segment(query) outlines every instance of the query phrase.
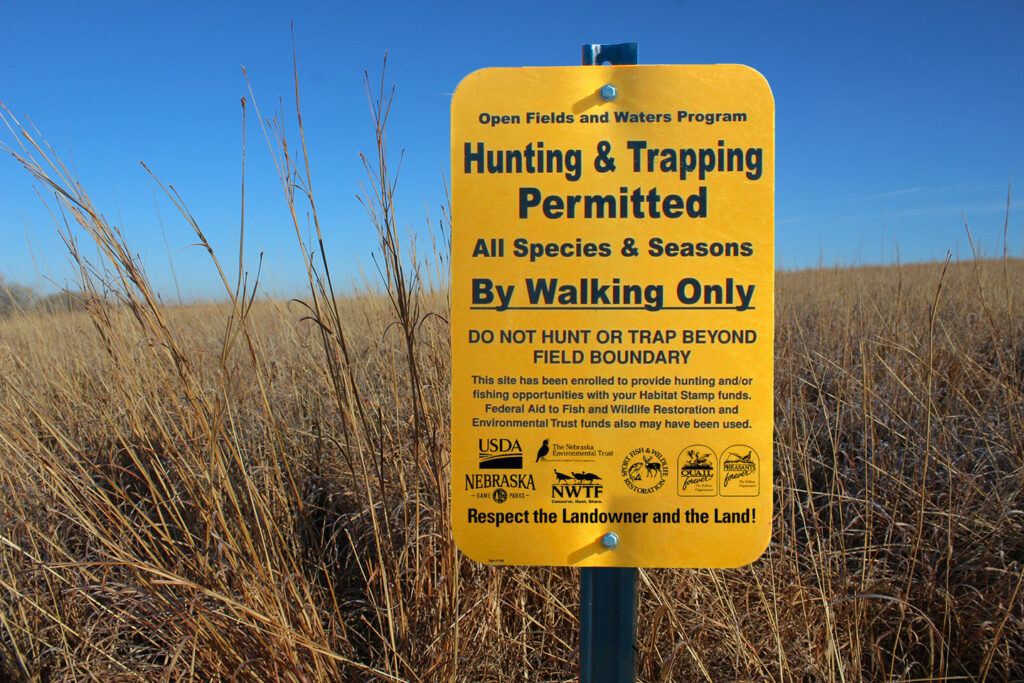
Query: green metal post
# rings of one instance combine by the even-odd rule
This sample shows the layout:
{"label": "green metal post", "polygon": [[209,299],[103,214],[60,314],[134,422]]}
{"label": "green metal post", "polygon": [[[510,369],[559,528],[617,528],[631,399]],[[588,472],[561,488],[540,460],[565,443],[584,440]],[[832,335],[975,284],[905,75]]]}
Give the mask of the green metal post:
{"label": "green metal post", "polygon": [[[581,569],[580,590],[580,683],[633,683],[635,679],[634,648],[635,642],[637,569],[633,568],[594,567]],[[637,43],[611,45],[582,45],[582,65],[621,64],[637,64]]]}

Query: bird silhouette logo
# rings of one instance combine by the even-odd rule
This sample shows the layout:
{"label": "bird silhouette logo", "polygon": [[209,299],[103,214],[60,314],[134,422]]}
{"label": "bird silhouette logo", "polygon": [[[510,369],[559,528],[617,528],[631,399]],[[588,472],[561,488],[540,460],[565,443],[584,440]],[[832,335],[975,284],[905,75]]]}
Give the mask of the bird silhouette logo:
{"label": "bird silhouette logo", "polygon": [[542,446],[538,450],[536,458],[536,462],[538,462],[545,458],[548,455],[549,451],[548,439],[544,439]]}

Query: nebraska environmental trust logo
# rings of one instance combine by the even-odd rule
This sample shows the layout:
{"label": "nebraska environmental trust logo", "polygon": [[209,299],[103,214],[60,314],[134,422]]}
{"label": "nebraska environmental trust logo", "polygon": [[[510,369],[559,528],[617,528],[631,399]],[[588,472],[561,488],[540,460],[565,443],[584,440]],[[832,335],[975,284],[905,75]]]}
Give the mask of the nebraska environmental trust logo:
{"label": "nebraska environmental trust logo", "polygon": [[552,485],[552,502],[557,503],[588,502],[599,502],[603,493],[603,487],[600,476],[586,471],[574,472],[570,474],[561,472],[554,469],[555,481]]}
{"label": "nebraska environmental trust logo", "polygon": [[518,439],[498,438],[482,438],[478,440],[479,469],[522,469],[523,455],[522,448]]}

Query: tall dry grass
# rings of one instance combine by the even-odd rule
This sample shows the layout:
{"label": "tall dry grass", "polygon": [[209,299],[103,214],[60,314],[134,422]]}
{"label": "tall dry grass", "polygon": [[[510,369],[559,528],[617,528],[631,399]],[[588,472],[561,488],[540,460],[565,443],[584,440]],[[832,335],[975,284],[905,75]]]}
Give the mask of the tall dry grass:
{"label": "tall dry grass", "polygon": [[[380,241],[376,257],[383,291],[338,296],[321,242],[302,243],[306,220],[322,235],[305,144],[290,145],[279,118],[262,119],[305,259],[309,291],[293,303],[261,300],[240,251],[237,273],[222,271],[225,304],[168,308],[159,301],[125,236],[108,222],[44,142],[6,115],[20,142],[11,151],[49,189],[72,228],[61,229],[78,269],[84,311],[48,313],[26,309],[0,322],[0,680],[563,681],[575,678],[578,658],[578,573],[564,568],[486,568],[462,557],[452,543],[449,521],[449,363],[446,216],[428,249],[403,240],[397,227],[385,127],[391,99],[379,88],[368,89],[379,148],[367,161],[366,205]],[[821,269],[778,276],[776,360],[776,513],[772,543],[761,560],[740,570],[641,570],[637,657],[639,681],[1023,680],[1024,676],[1024,502],[1022,261],[1005,259],[881,268]],[[204,244],[203,231],[171,188],[167,188]],[[79,239],[99,248],[100,262],[88,261]]]}

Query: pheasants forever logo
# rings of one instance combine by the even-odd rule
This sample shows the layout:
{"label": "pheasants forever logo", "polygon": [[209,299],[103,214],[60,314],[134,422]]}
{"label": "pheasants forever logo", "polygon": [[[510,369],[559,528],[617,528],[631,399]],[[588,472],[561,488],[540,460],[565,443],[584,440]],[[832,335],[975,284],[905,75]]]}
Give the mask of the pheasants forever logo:
{"label": "pheasants forever logo", "polygon": [[759,456],[753,449],[746,445],[738,444],[725,449],[721,465],[722,472],[721,489],[721,496],[757,496],[759,492]]}

